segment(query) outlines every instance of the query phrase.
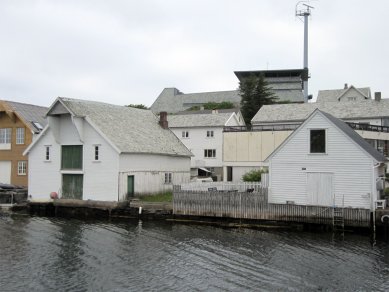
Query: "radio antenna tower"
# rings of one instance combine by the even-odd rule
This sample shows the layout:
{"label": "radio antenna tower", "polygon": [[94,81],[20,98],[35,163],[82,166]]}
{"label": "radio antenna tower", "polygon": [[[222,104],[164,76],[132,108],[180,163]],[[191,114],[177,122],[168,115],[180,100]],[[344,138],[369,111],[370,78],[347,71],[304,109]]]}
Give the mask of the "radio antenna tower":
{"label": "radio antenna tower", "polygon": [[303,64],[304,68],[304,72],[302,77],[303,81],[304,102],[308,102],[308,80],[309,76],[308,63],[308,18],[311,14],[311,9],[315,8],[307,4],[310,1],[299,1],[296,5],[295,11],[295,15],[302,21],[304,22],[304,62]]}

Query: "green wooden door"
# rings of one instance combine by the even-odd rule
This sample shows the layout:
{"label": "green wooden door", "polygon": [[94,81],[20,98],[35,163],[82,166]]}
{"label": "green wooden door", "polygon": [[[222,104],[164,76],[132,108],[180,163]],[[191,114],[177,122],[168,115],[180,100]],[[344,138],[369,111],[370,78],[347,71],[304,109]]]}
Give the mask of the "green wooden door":
{"label": "green wooden door", "polygon": [[133,197],[134,195],[134,176],[128,176],[127,183],[128,183],[127,188],[127,196],[129,197]]}
{"label": "green wooden door", "polygon": [[82,199],[83,187],[83,175],[81,174],[63,174],[62,185],[62,198],[67,199]]}

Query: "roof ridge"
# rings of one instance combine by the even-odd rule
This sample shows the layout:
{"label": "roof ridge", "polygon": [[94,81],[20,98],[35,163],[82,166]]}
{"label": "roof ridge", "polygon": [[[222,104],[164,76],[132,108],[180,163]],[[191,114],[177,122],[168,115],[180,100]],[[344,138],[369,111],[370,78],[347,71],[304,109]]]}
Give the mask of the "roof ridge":
{"label": "roof ridge", "polygon": [[46,109],[49,107],[37,105],[28,103],[24,103],[16,101],[5,100],[1,100],[1,101],[10,103],[14,103],[17,104],[30,106],[37,107],[45,109],[46,107]]}

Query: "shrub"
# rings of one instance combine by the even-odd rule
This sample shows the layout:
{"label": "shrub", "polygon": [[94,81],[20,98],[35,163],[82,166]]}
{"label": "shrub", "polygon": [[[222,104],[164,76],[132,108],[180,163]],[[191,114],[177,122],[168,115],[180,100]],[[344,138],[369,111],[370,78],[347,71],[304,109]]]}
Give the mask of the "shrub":
{"label": "shrub", "polygon": [[385,194],[384,193],[385,197],[388,197],[389,199],[389,188],[385,188],[384,192]]}
{"label": "shrub", "polygon": [[267,170],[263,169],[258,169],[260,170],[252,170],[246,173],[242,176],[242,180],[246,182],[260,182],[261,180],[261,174],[263,173],[267,173]]}

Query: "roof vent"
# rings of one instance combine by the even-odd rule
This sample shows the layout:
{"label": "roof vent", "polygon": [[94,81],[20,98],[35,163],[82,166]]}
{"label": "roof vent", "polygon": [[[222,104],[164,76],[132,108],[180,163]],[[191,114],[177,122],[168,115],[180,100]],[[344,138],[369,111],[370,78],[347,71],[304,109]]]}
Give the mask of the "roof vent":
{"label": "roof vent", "polygon": [[344,85],[344,89],[348,89],[348,84],[346,82]]}

